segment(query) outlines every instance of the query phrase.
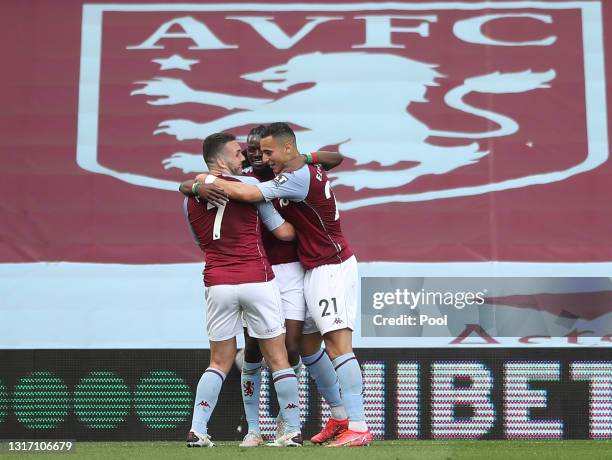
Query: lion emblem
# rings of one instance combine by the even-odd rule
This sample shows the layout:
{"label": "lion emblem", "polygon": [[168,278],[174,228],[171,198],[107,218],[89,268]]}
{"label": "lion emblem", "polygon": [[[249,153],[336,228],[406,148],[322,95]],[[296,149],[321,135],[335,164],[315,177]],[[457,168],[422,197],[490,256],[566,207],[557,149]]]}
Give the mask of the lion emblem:
{"label": "lion emblem", "polygon": [[[486,120],[491,129],[481,132],[459,132],[433,129],[410,113],[411,104],[427,102],[426,95],[428,87],[438,85],[437,80],[446,77],[436,70],[438,66],[394,54],[359,52],[313,53],[294,56],[284,64],[245,74],[241,78],[258,83],[271,94],[271,98],[256,98],[192,89],[181,80],[161,77],[136,83],[143,86],[133,91],[132,95],[155,96],[148,103],[154,105],[171,105],[185,103],[199,103],[239,111],[205,123],[182,119],[163,120],[153,134],[173,135],[178,141],[201,138],[208,133],[235,129],[254,124],[287,121],[300,127],[296,132],[300,149],[304,151],[315,151],[325,146],[336,145],[343,155],[356,161],[357,170],[331,173],[335,185],[343,185],[355,189],[391,189],[403,186],[422,176],[445,174],[476,162],[491,153],[477,141],[514,134],[519,128],[517,121],[503,114],[468,104],[464,97],[473,92],[490,94],[519,93],[547,88],[557,74],[551,69],[540,72],[526,71],[509,73],[497,72],[472,77],[447,92],[444,99],[449,107]],[[573,170],[559,171],[475,186],[388,197],[379,196],[340,204],[341,209],[392,201],[410,201],[476,194],[561,180],[559,176],[576,174],[581,165],[576,165]],[[201,156],[178,152],[164,161],[166,168],[181,168],[185,173],[202,170]],[[429,143],[429,137],[454,139],[452,145],[442,146]],[[399,169],[384,168],[401,162],[410,162],[410,167]],[[381,165],[379,169],[359,167],[368,163]],[[307,84],[305,88],[292,91],[293,86]]]}
{"label": "lion emblem", "polygon": [[253,396],[254,392],[254,386],[252,381],[245,381],[243,384],[243,390],[244,396],[249,397]]}

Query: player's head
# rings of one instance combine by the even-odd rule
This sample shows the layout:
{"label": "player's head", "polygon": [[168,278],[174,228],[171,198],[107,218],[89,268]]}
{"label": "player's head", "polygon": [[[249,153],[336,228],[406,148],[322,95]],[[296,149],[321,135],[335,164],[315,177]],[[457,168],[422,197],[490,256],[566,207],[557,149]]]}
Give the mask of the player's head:
{"label": "player's head", "polygon": [[263,161],[263,155],[260,146],[261,135],[266,129],[264,125],[260,125],[250,130],[247,136],[247,142],[246,155],[248,162],[254,170],[261,170],[267,167]]}
{"label": "player's head", "polygon": [[227,133],[214,133],[205,138],[203,142],[203,153],[204,159],[208,167],[211,172],[224,172],[236,175],[241,175],[244,158],[242,150],[234,135]]}
{"label": "player's head", "polygon": [[271,167],[275,174],[279,173],[283,168],[287,161],[295,157],[298,153],[296,142],[296,137],[293,131],[287,123],[281,122],[269,124],[261,135],[261,139],[260,144],[263,155],[263,162]]}

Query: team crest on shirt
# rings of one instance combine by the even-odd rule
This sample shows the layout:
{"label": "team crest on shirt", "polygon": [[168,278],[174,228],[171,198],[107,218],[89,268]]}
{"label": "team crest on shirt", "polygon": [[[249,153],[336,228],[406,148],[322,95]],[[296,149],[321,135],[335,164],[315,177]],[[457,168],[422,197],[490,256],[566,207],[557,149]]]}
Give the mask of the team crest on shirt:
{"label": "team crest on shirt", "polygon": [[[229,131],[244,137],[251,126],[284,120],[294,126],[300,151],[337,150],[346,158],[341,167],[330,172],[341,210],[394,202],[406,202],[455,198],[529,187],[543,187],[598,168],[608,159],[603,57],[600,2],[460,2],[378,3],[309,4],[269,3],[231,4],[190,4],[177,9],[159,4],[84,4],[77,163],[82,168],[140,186],[175,191],[179,181],[205,169],[200,152],[201,139],[212,132]],[[277,186],[287,177],[278,176]]]}

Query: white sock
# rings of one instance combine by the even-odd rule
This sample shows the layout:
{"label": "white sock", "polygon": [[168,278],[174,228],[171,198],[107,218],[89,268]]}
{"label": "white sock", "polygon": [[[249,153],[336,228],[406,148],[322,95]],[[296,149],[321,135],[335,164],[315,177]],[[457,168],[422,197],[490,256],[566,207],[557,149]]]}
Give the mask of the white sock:
{"label": "white sock", "polygon": [[365,421],[349,421],[349,430],[359,432],[363,432],[367,431],[367,426]]}
{"label": "white sock", "polygon": [[335,407],[330,407],[331,414],[331,418],[337,420],[343,420],[347,419],[347,414],[345,408],[342,406],[339,406]]}

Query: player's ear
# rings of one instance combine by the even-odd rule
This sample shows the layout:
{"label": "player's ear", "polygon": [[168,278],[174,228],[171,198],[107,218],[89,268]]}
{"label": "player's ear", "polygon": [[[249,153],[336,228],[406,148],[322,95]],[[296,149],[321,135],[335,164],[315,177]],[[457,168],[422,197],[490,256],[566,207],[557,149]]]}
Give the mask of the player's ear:
{"label": "player's ear", "polygon": [[220,154],[215,160],[218,167],[221,169],[226,168],[224,167],[228,166]]}

